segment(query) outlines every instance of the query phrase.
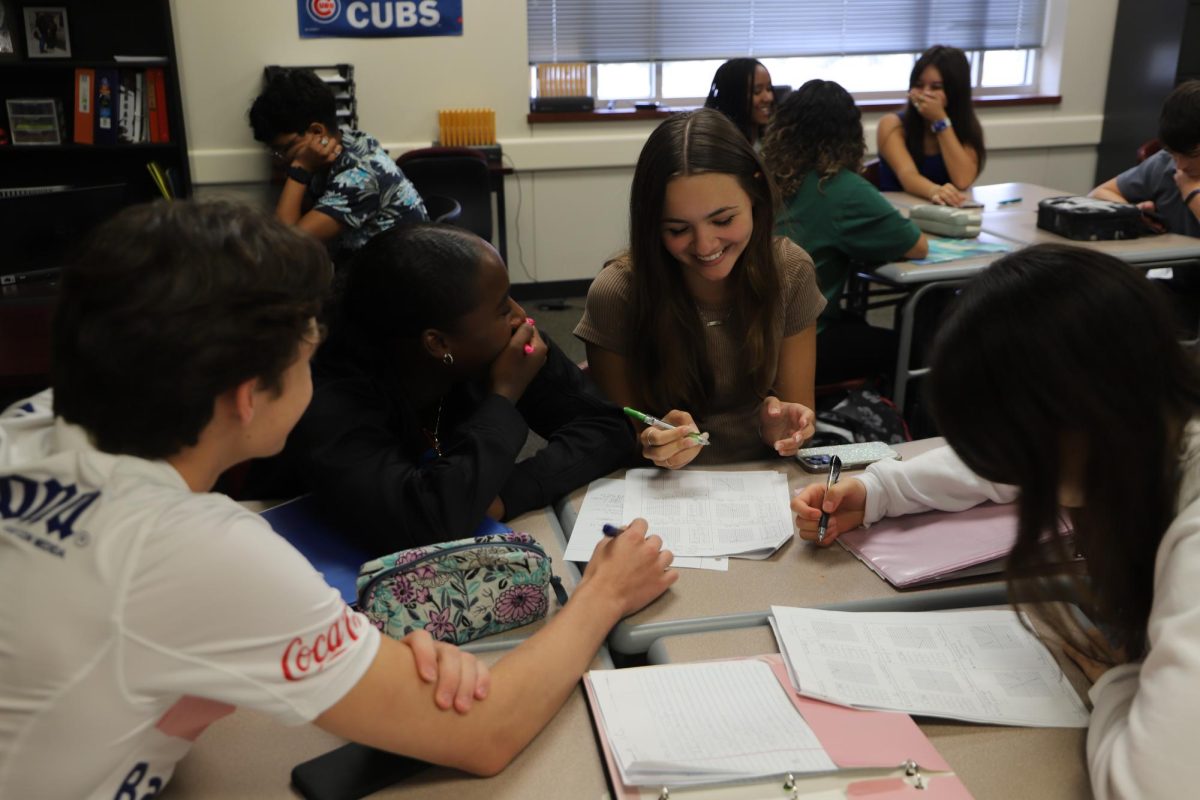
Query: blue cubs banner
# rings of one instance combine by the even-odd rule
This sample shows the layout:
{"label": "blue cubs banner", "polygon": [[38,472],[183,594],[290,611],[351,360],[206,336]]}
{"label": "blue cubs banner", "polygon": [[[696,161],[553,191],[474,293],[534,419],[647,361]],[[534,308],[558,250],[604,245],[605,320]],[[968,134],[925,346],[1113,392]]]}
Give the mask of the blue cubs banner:
{"label": "blue cubs banner", "polygon": [[305,38],[330,37],[398,37],[421,36],[462,36],[462,0],[297,0],[300,37]]}

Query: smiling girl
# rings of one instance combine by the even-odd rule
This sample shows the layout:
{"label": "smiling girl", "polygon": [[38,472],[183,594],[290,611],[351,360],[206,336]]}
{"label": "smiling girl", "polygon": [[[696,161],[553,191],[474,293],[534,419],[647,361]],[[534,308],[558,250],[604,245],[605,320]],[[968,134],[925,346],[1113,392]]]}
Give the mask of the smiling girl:
{"label": "smiling girl", "polygon": [[923,52],[911,71],[907,106],[902,112],[881,117],[877,130],[877,147],[880,158],[880,189],[884,191],[904,191],[937,204],[960,206],[966,199],[964,193],[974,182],[982,170],[986,159],[982,128],[973,110],[971,95],[970,65],[963,51],[958,48],[936,45]]}
{"label": "smiling girl", "polygon": [[759,146],[766,126],[774,109],[774,94],[769,72],[761,62],[751,58],[736,58],[725,62],[716,72],[704,107],[715,109],[728,116],[754,146]]}
{"label": "smiling girl", "polygon": [[[813,431],[816,320],[825,303],[818,289],[811,257],[787,239],[771,237],[776,193],[755,152],[733,124],[717,111],[702,109],[668,119],[651,134],[639,157],[631,189],[630,248],[604,267],[589,290],[584,316],[574,333],[586,343],[591,373],[601,390],[618,404],[638,408],[679,427],[671,432],[649,428],[640,433],[643,455],[661,467],[680,468],[698,457],[709,463],[760,458],[772,453],[790,456]],[[685,434],[702,428],[711,435],[711,445],[703,448]]]}

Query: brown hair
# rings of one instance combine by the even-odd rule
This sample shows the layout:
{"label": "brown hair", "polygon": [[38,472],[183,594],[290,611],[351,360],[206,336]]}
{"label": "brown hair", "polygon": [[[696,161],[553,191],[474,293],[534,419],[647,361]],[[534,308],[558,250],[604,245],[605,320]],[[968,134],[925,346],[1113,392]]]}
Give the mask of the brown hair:
{"label": "brown hair", "polygon": [[266,389],[279,392],[283,373],[297,357],[302,340],[321,307],[333,272],[325,249],[314,238],[257,210],[225,202],[159,202],[127,208],[92,232],[80,256],[65,271],[53,332],[54,413],[86,429],[102,451],[161,459],[195,444],[212,417],[215,397],[249,379],[258,378]]}
{"label": "brown hair", "polygon": [[763,143],[763,156],[785,199],[796,194],[808,174],[816,171],[821,183],[844,169],[857,173],[861,171],[865,144],[860,112],[851,95],[836,82],[812,79],[789,95],[778,108]]}
{"label": "brown hair", "polygon": [[667,184],[674,178],[712,172],[733,176],[751,199],[753,228],[749,242],[728,278],[732,311],[727,323],[741,332],[746,373],[756,392],[764,397],[770,389],[781,343],[775,333],[780,316],[781,271],[771,235],[778,194],[750,143],[726,116],[715,110],[701,109],[669,118],[652,133],[639,155],[631,188],[629,253],[633,278],[631,376],[650,409],[687,408],[702,416],[708,409],[714,381],[705,343],[704,328],[683,277],[681,266],[663,245],[662,221]]}

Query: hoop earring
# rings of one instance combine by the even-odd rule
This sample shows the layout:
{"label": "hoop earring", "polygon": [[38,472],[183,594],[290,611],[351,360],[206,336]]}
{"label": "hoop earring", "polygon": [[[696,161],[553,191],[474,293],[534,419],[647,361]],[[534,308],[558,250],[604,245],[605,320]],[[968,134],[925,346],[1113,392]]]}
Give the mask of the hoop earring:
{"label": "hoop earring", "polygon": [[445,365],[450,366],[454,365],[454,358],[452,354],[447,351],[443,356],[442,360]]}

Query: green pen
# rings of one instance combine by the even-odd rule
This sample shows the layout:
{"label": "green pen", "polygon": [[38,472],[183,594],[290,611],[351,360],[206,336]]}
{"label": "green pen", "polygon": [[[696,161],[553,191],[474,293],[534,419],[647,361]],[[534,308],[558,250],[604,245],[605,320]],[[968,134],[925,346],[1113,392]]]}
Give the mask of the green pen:
{"label": "green pen", "polygon": [[[654,417],[629,407],[624,407],[623,410],[626,415],[648,426],[663,430],[675,430],[676,426],[672,425]],[[709,433],[689,433],[687,437],[703,446],[710,444]]]}

